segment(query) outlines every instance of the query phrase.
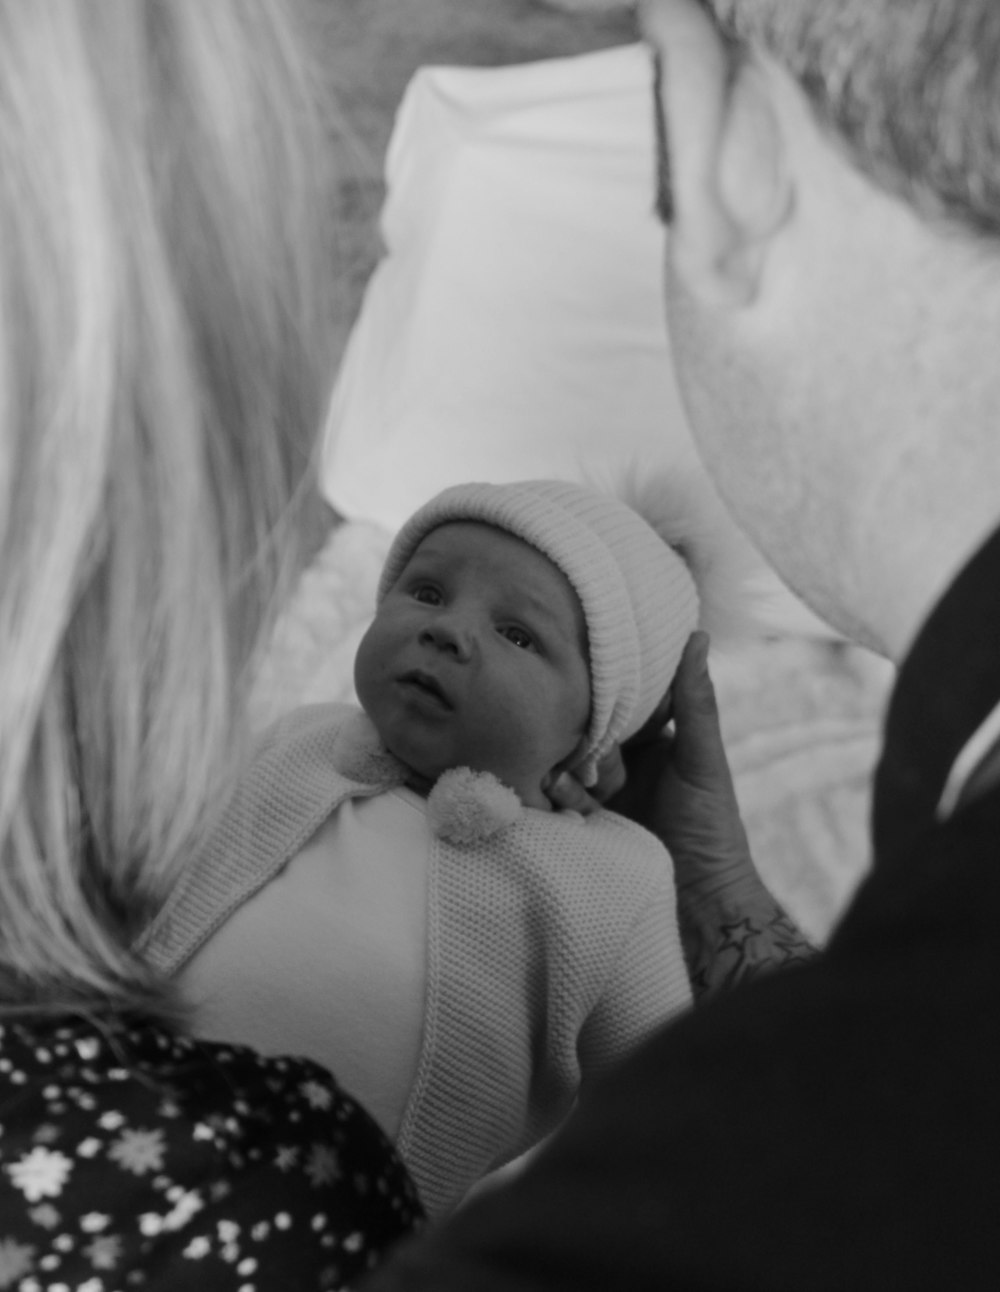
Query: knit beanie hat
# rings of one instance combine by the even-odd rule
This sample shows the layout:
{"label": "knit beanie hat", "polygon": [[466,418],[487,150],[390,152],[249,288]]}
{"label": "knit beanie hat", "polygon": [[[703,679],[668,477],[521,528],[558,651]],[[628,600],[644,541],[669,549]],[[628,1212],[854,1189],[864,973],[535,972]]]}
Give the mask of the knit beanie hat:
{"label": "knit beanie hat", "polygon": [[433,530],[450,522],[479,522],[504,530],[540,551],[565,575],[580,600],[587,628],[591,690],[591,717],[585,754],[574,770],[586,785],[595,782],[599,762],[614,745],[638,731],[656,709],[673,677],[686,641],[699,620],[699,595],[689,565],[639,513],[617,497],[562,480],[540,480],[507,484],[472,483],[447,488],[418,510],[403,526],[390,548],[376,594],[379,604],[396,581],[422,540]]}

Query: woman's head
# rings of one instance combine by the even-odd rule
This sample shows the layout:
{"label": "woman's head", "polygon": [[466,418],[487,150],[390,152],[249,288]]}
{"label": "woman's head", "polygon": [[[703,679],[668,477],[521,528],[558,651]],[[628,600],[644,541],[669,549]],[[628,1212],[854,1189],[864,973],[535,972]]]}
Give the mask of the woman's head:
{"label": "woman's head", "polygon": [[305,476],[321,411],[324,328],[320,178],[324,152],[315,76],[304,60],[313,35],[299,30],[306,6],[274,0],[0,0],[0,730],[0,1001],[140,995],[142,973],[124,950],[139,920],[162,899],[203,822],[205,806],[232,745],[238,684],[289,556],[290,506]]}

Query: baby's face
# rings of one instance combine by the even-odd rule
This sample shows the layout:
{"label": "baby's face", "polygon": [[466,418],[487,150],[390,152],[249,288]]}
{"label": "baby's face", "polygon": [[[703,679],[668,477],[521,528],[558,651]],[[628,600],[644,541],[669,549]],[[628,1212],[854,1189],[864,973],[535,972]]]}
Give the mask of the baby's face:
{"label": "baby's face", "polygon": [[581,748],[590,714],[590,686],[585,619],[577,597],[565,576],[540,552],[504,531],[480,523],[458,522],[440,526],[424,538],[382,603],[358,650],[354,672],[358,696],[388,749],[429,783],[446,770],[460,765],[495,774],[530,806],[548,808],[542,782]]}

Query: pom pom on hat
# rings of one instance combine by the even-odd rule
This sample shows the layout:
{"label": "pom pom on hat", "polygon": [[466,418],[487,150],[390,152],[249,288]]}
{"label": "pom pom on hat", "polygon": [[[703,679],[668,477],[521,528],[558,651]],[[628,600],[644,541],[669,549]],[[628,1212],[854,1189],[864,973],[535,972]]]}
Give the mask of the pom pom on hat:
{"label": "pom pom on hat", "polygon": [[[479,522],[504,530],[539,550],[565,575],[580,600],[587,626],[591,695],[591,719],[584,755],[574,770],[587,785],[594,782],[599,761],[617,743],[635,733],[648,719],[669,687],[688,636],[699,624],[699,590],[693,570],[697,567],[670,544],[635,509],[614,495],[565,481],[537,480],[507,484],[472,483],[445,489],[407,520],[391,546],[378,588],[379,602],[393,585],[424,537],[439,526],[454,522]],[[705,545],[700,538],[692,543],[692,552]],[[669,491],[679,501],[681,489]]]}

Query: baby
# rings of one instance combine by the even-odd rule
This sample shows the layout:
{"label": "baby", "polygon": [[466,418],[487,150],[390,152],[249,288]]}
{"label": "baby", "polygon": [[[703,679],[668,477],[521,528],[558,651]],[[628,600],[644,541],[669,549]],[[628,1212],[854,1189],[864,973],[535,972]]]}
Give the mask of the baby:
{"label": "baby", "polygon": [[445,490],[412,517],[394,540],[380,581],[377,613],[357,652],[354,683],[363,709],[324,704],[293,712],[268,732],[193,877],[155,927],[146,950],[164,970],[180,973],[197,1032],[280,1052],[299,1050],[326,1063],[395,1138],[432,1216],[450,1210],[483,1175],[533,1145],[565,1117],[580,1089],[691,1001],[677,927],[670,857],[653,835],[603,809],[585,818],[554,810],[548,789],[563,770],[591,784],[602,756],[645,724],[669,686],[685,642],[699,620],[699,593],[689,565],[637,512],[612,496],[556,480],[507,485],[469,484]]}

